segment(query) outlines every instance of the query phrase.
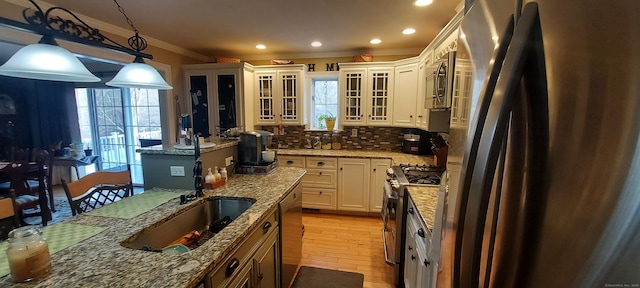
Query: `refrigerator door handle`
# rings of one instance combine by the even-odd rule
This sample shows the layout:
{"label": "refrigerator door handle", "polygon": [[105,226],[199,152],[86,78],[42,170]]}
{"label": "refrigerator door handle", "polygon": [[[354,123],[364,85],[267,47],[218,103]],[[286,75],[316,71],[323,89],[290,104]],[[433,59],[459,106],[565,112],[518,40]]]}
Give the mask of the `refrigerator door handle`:
{"label": "refrigerator door handle", "polygon": [[469,128],[469,136],[465,144],[465,150],[460,177],[461,180],[459,192],[455,205],[455,224],[454,240],[455,238],[453,269],[453,287],[464,287],[460,284],[462,243],[467,206],[469,194],[469,187],[471,184],[471,177],[478,153],[480,138],[487,116],[488,109],[491,102],[505,57],[507,50],[512,39],[514,27],[514,20],[512,14],[509,21],[497,47],[492,58],[494,61],[488,69],[486,78],[487,80],[480,93],[480,101]]}
{"label": "refrigerator door handle", "polygon": [[[528,3],[524,8],[522,15],[516,26],[495,86],[495,92],[482,102],[489,102],[484,120],[478,123],[471,146],[468,164],[463,172],[463,181],[461,219],[464,225],[456,231],[456,262],[459,267],[454,266],[454,276],[454,287],[488,287],[490,282],[494,286],[521,287],[527,283],[527,266],[532,260],[526,257],[534,254],[538,223],[534,216],[544,207],[544,169],[546,165],[549,128],[547,87],[541,31],[537,3]],[[492,208],[493,213],[508,211],[516,213],[503,218],[516,218],[508,225],[498,226],[496,230],[506,229],[496,232],[492,226],[490,240],[496,241],[496,233],[501,234],[501,243],[512,242],[513,250],[506,249],[513,259],[506,263],[500,263],[507,258],[484,254],[488,251],[493,252],[493,243],[483,248],[483,241],[489,205],[493,188],[502,190],[493,195],[497,207]],[[495,214],[490,219],[497,225],[502,225]],[[508,158],[497,167],[501,155]],[[493,271],[492,259],[498,271]],[[494,182],[496,175],[501,183]],[[486,262],[480,263],[485,256]],[[504,184],[501,178],[504,174]]]}

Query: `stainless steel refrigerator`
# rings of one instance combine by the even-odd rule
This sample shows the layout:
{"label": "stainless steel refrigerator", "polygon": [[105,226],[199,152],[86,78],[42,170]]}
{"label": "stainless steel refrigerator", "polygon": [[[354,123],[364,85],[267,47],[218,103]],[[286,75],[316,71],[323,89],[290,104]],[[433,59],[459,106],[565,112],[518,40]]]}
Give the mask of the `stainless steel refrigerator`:
{"label": "stainless steel refrigerator", "polygon": [[471,71],[472,76],[466,83],[469,93],[454,103],[452,108],[468,111],[453,122],[447,138],[450,146],[447,166],[448,206],[437,277],[438,287],[640,287],[640,275],[640,1],[552,0],[526,1],[502,0],[477,0],[466,6],[458,43],[456,69]]}

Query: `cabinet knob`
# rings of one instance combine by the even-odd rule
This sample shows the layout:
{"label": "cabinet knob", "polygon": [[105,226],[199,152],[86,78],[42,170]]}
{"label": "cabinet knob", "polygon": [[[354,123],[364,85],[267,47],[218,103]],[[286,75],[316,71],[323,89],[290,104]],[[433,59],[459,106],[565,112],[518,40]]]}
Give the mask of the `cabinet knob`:
{"label": "cabinet knob", "polygon": [[425,238],[425,233],[424,229],[420,228],[417,232],[417,233],[421,238]]}
{"label": "cabinet knob", "polygon": [[322,175],[322,172],[319,172],[319,175]]}
{"label": "cabinet knob", "polygon": [[317,163],[318,166],[322,166],[325,165],[325,162],[320,161],[318,162]]}
{"label": "cabinet knob", "polygon": [[410,251],[414,249],[413,248],[412,246],[408,246],[408,250]]}
{"label": "cabinet knob", "polygon": [[410,214],[414,214],[414,210],[413,207],[411,207],[408,209],[408,213]]}
{"label": "cabinet knob", "polygon": [[289,166],[290,165],[294,164],[294,161],[293,160],[289,160],[286,162]]}
{"label": "cabinet knob", "polygon": [[266,233],[272,226],[273,225],[269,222],[266,222],[263,226],[263,231]]}
{"label": "cabinet knob", "polygon": [[408,117],[412,118],[414,116],[411,115]]}
{"label": "cabinet knob", "polygon": [[374,168],[373,170],[375,173],[376,169],[376,168]]}
{"label": "cabinet knob", "polygon": [[225,276],[228,277],[232,275],[235,270],[239,267],[240,263],[238,259],[236,258],[234,258],[227,266],[225,270]]}
{"label": "cabinet knob", "polygon": [[341,171],[344,169],[341,167],[340,170]]}
{"label": "cabinet knob", "polygon": [[418,115],[418,118],[422,118],[423,116],[422,115]]}
{"label": "cabinet knob", "polygon": [[430,263],[426,258],[423,262],[425,266],[429,266],[430,264]]}
{"label": "cabinet knob", "polygon": [[319,190],[319,194],[322,194],[324,192],[320,191]]}
{"label": "cabinet knob", "polygon": [[411,255],[411,259],[412,261],[416,259],[415,255]]}

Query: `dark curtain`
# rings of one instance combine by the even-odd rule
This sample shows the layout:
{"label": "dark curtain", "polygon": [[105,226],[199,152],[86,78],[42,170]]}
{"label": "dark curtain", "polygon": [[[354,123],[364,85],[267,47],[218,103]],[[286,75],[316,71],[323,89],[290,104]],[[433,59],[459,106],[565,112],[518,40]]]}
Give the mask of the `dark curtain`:
{"label": "dark curtain", "polygon": [[75,100],[74,84],[70,83],[24,79],[0,76],[0,95],[6,95],[14,101],[15,109],[15,114],[0,114],[0,153],[5,151],[5,149],[12,146],[16,147],[48,149],[51,144],[62,142],[63,147],[80,137]]}

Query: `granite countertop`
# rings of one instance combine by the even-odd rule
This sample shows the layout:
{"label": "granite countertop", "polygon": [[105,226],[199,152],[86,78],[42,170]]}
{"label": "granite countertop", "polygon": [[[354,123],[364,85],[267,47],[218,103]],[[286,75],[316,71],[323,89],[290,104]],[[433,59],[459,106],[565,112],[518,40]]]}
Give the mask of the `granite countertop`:
{"label": "granite countertop", "polygon": [[[172,143],[169,147],[164,147],[163,145],[159,145],[141,148],[136,149],[136,152],[143,154],[170,155],[195,155],[194,149],[176,149]],[[211,139],[210,142],[205,142],[216,144],[212,147],[204,148],[199,149],[201,153],[205,153],[214,151],[230,147],[237,146],[240,140],[227,140],[220,138],[216,137]]]}
{"label": "granite countertop", "polygon": [[430,229],[434,229],[435,225],[435,218],[439,192],[439,187],[417,186],[408,186],[407,189],[411,198],[414,202],[423,223]]}
{"label": "granite countertop", "polygon": [[304,149],[280,149],[276,151],[278,155],[297,156],[307,156],[330,157],[357,158],[386,159],[392,159],[393,165],[404,164],[414,164],[425,165],[433,164],[433,155],[415,155],[398,152],[386,151],[353,150],[326,150]]}
{"label": "granite countertop", "polygon": [[[106,230],[77,244],[52,255],[52,273],[43,279],[28,283],[15,284],[8,275],[0,279],[0,287],[153,287],[194,287],[239,244],[241,240],[276,208],[279,202],[301,179],[306,170],[300,168],[280,167],[268,175],[233,175],[225,186],[214,190],[205,190],[205,196],[184,205],[179,205],[179,198],[174,198],[150,211],[131,219],[122,219],[81,214],[60,223],[80,224],[107,228]],[[120,246],[120,242],[139,232],[144,228],[166,219],[202,202],[210,196],[229,196],[253,198],[257,200],[249,209],[214,237],[196,249],[185,254],[172,255],[128,249]],[[155,188],[151,190],[174,192],[178,194],[192,193],[190,190],[171,190]]]}

